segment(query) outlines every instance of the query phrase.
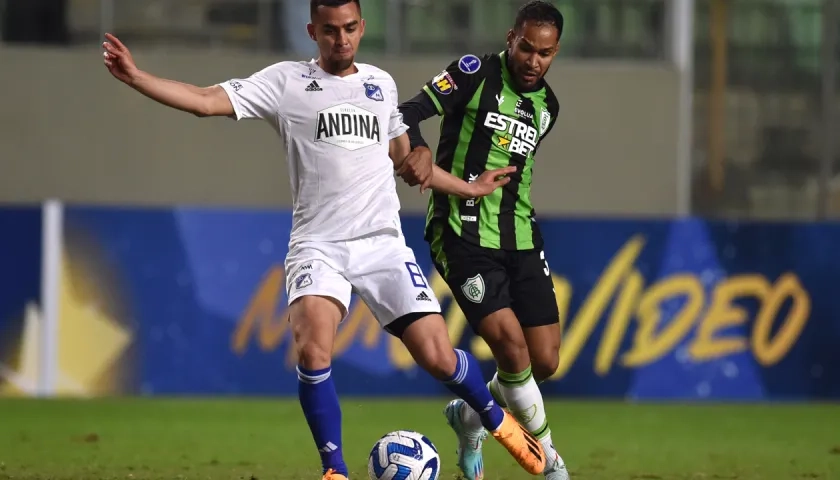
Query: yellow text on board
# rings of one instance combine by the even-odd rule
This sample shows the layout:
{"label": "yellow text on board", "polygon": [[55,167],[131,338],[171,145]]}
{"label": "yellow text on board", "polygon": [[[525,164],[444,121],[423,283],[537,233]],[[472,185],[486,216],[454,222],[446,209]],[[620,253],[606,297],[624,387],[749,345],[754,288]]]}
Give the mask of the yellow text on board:
{"label": "yellow text on board", "polygon": [[[564,334],[558,370],[551,379],[561,379],[578,359],[580,353],[600,322],[606,322],[592,366],[594,372],[601,376],[607,375],[616,363],[626,368],[640,367],[654,362],[671,352],[694,330],[688,344],[688,355],[693,362],[702,362],[749,350],[760,365],[771,366],[783,359],[797,341],[809,318],[811,301],[796,274],[788,271],[772,281],[761,274],[746,273],[727,277],[717,283],[708,296],[699,275],[691,273],[675,273],[648,286],[635,265],[646,241],[638,235],[629,239],[615,254],[572,318],[568,315],[573,286],[564,277],[552,274]],[[232,349],[239,354],[246,353],[253,339],[261,351],[269,352],[292,340],[284,303],[285,275],[282,266],[273,266],[266,274],[247,305],[232,336]],[[359,301],[355,303],[338,332],[333,355],[340,356],[356,341],[371,349],[383,341],[389,342],[388,357],[393,366],[402,369],[413,368],[415,364],[407,351],[398,340],[382,331],[365,304]],[[455,301],[450,301],[447,309],[443,312],[453,344],[459,344],[468,325]],[[429,278],[431,289],[444,305],[452,298],[449,288],[436,271]],[[683,299],[680,309],[666,326],[661,325],[663,304],[673,299]],[[469,347],[478,360],[492,360],[492,354],[482,339],[474,336]],[[748,336],[722,335],[722,331],[751,321],[752,328]],[[743,299],[755,299],[759,306],[754,318],[736,302]],[[619,351],[632,321],[637,324],[629,349],[619,356]],[[287,364],[295,365],[294,348],[288,348]],[[778,318],[783,306],[791,302],[784,318]]]}

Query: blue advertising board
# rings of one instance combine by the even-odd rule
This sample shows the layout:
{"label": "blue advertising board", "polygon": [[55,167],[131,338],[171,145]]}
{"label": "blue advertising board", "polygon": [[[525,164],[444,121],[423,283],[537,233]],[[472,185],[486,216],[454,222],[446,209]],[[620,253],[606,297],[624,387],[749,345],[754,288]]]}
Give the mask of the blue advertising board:
{"label": "blue advertising board", "polygon": [[[646,399],[750,400],[840,398],[840,294],[840,257],[833,248],[840,243],[840,225],[714,222],[691,218],[674,220],[545,219],[541,221],[564,332],[558,373],[541,387],[547,395]],[[103,347],[117,343],[108,358],[90,362],[90,368],[121,381],[99,382],[99,391],[156,394],[224,394],[277,395],[296,394],[295,360],[286,314],[284,262],[291,223],[290,212],[242,210],[162,209],[116,209],[73,207],[65,212],[65,282],[84,286],[61,315],[79,331],[89,331]],[[338,334],[333,373],[341,394],[418,396],[446,394],[446,390],[417,368],[400,343],[380,330],[364,304],[356,299]],[[472,334],[439,275],[434,271],[422,233],[425,220],[419,216],[403,217],[403,231],[442,304],[453,342],[477,355],[489,376],[495,367],[486,345]],[[84,302],[96,304],[101,317],[97,324],[85,316]]]}
{"label": "blue advertising board", "polygon": [[27,311],[36,313],[40,302],[42,241],[41,243],[42,215],[39,207],[10,207],[0,209],[0,395],[27,395],[35,392],[38,380],[37,363],[30,361],[37,358],[37,352],[30,351],[33,347],[37,348],[37,315],[27,315]]}

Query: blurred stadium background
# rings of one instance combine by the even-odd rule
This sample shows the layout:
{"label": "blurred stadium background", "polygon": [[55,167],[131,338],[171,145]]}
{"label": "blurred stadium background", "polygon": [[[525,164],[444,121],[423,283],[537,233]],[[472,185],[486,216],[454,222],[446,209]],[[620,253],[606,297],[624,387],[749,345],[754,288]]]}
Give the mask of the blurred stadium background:
{"label": "blurred stadium background", "polygon": [[[840,151],[838,114],[840,2],[832,0],[556,0],[567,21],[561,53],[548,76],[562,104],[558,124],[538,154],[535,199],[563,317],[564,337],[560,371],[544,387],[557,440],[575,479],[840,478],[840,253]],[[284,318],[283,263],[291,220],[286,163],[271,129],[219,119],[198,120],[153,104],[112,79],[102,67],[99,47],[104,31],[114,32],[130,46],[141,69],[203,86],[252,73],[278,60],[308,58],[316,54],[305,32],[309,2],[298,0],[0,0],[0,479],[130,478],[319,478],[318,465],[296,399],[293,351]],[[377,436],[398,428],[420,429],[442,447],[446,475],[454,474],[454,445],[440,415],[445,391],[417,369],[400,345],[379,331],[364,304],[356,304],[339,334],[334,371],[344,401],[348,458],[359,473]],[[461,54],[500,51],[520,0],[362,0],[367,29],[358,59],[390,70],[404,99]],[[494,368],[485,345],[473,337],[432,266],[421,234],[427,197],[400,185],[405,234],[443,301],[452,339],[484,360],[487,376]],[[487,480],[523,477],[507,458],[491,445]],[[423,127],[427,140],[437,141],[432,120]]]}

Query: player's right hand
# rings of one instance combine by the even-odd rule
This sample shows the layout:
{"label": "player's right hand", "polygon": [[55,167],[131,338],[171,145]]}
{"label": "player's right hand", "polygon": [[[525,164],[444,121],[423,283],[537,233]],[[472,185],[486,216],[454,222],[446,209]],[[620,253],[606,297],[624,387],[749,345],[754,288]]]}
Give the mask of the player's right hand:
{"label": "player's right hand", "polygon": [[430,187],[432,180],[434,163],[432,157],[431,150],[426,147],[417,147],[410,152],[403,162],[402,166],[395,172],[410,186],[421,185],[420,192],[424,193],[426,189]]}
{"label": "player's right hand", "polygon": [[108,33],[104,35],[106,40],[103,44],[104,51],[103,54],[105,66],[114,77],[123,82],[130,85],[138,75],[139,71],[128,48],[114,35]]}
{"label": "player's right hand", "polygon": [[512,166],[485,171],[473,182],[469,184],[472,192],[473,198],[477,198],[489,195],[498,188],[502,187],[511,181],[510,174],[515,173],[518,167]]}

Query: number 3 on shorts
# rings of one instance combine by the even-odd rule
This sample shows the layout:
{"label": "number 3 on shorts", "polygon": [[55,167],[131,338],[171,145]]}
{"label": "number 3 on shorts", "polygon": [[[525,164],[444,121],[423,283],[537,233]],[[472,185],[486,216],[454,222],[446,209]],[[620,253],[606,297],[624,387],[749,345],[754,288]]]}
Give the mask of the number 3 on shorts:
{"label": "number 3 on shorts", "polygon": [[407,269],[412,282],[415,287],[420,288],[428,288],[425,278],[422,271],[416,263],[410,262],[404,262]]}
{"label": "number 3 on shorts", "polygon": [[543,261],[545,266],[544,271],[545,276],[550,276],[550,270],[547,261],[545,257],[544,251],[540,251],[540,257],[542,261]]}

